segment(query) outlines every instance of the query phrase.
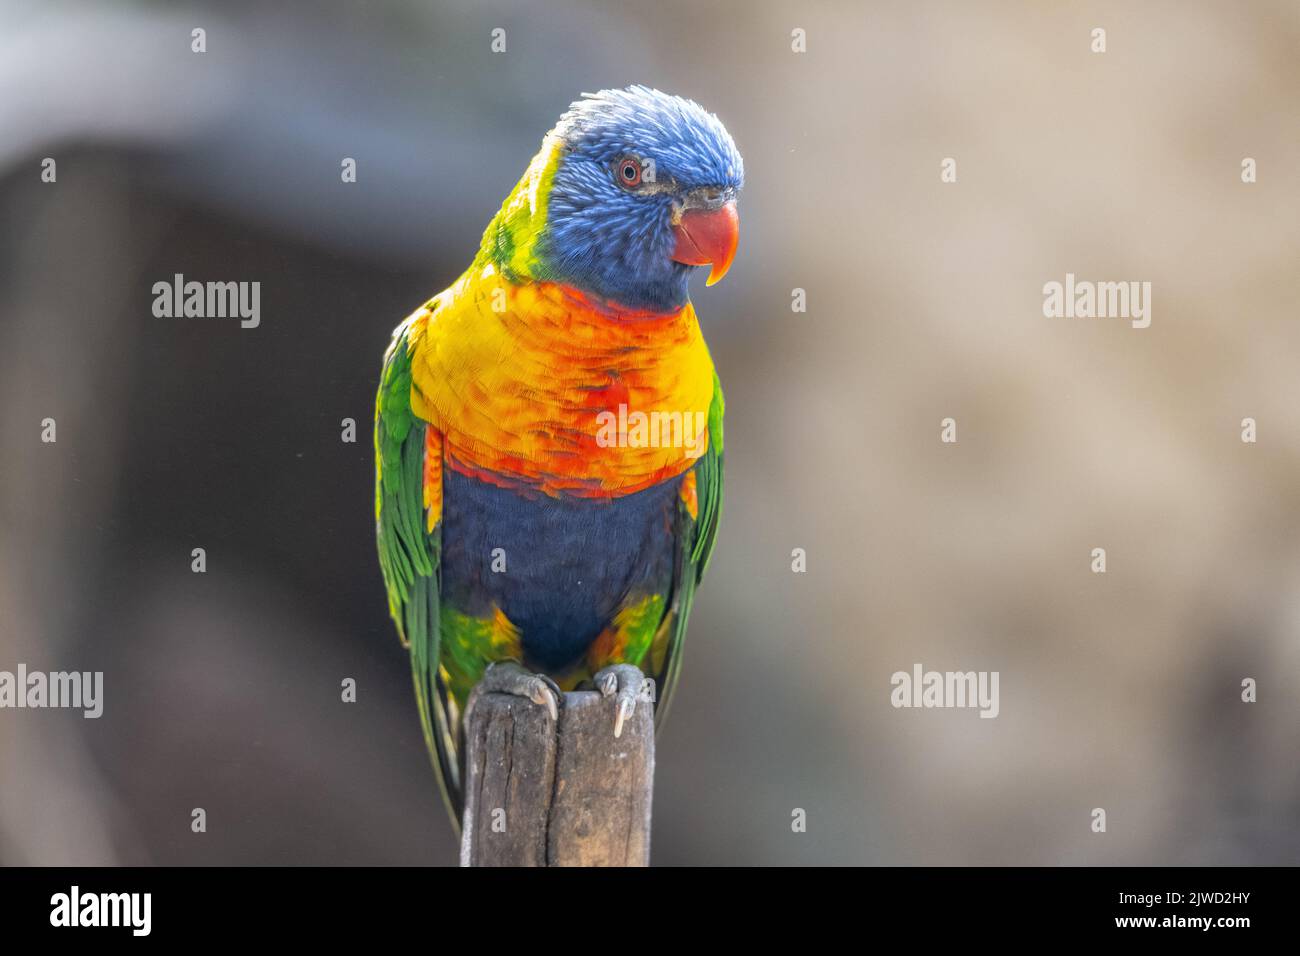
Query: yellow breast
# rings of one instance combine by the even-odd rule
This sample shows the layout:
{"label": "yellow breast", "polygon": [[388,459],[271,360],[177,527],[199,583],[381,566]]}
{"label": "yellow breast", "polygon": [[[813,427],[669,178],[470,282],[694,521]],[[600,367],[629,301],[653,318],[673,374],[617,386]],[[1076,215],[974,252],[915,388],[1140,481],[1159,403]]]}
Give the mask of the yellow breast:
{"label": "yellow breast", "polygon": [[674,314],[614,313],[563,286],[538,281],[512,285],[490,265],[475,268],[412,317],[409,341],[412,352],[412,409],[442,434],[444,459],[451,468],[505,486],[532,489],[544,494],[608,497],[630,494],[683,473],[707,448],[707,414],[713,394],[713,367],[691,304]]}

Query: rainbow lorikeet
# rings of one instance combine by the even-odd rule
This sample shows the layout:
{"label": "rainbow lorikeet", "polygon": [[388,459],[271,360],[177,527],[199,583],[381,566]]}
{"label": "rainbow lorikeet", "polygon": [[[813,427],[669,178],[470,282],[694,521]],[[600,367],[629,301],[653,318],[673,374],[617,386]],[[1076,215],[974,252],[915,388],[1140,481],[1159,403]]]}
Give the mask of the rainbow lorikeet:
{"label": "rainbow lorikeet", "polygon": [[392,616],[410,655],[420,718],[454,822],[462,806],[462,726],[472,692],[497,691],[528,697],[556,718],[563,691],[589,683],[616,700],[614,731],[659,684],[658,715],[663,714],[676,684],[687,617],[716,539],[722,499],[723,394],[689,298],[688,281],[700,266],[711,265],[710,286],[729,269],[738,243],[736,197],[743,184],[743,161],[722,122],[692,101],[637,86],[585,95],[563,114],[483,235],[478,254],[461,277],[399,324],[386,353],[377,400],[375,439],[378,550]]}

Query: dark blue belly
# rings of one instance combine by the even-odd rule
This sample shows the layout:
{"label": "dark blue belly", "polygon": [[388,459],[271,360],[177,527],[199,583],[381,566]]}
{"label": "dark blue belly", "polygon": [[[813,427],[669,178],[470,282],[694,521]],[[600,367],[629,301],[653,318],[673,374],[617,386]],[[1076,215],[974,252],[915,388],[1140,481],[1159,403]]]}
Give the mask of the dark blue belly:
{"label": "dark blue belly", "polygon": [[[443,492],[442,599],[467,615],[487,616],[495,604],[521,632],[526,661],[536,667],[558,671],[577,661],[617,612],[625,596],[669,592],[675,553],[674,531],[679,481],[672,480],[638,493],[614,499],[526,497],[445,468]],[[494,549],[504,549],[505,572],[492,571]]]}

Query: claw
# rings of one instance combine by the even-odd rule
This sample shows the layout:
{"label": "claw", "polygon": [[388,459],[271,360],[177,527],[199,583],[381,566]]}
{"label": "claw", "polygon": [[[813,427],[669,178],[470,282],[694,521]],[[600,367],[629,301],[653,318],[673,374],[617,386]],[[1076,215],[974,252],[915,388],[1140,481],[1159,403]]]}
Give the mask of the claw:
{"label": "claw", "polygon": [[545,707],[552,721],[558,721],[558,712],[561,692],[559,686],[547,675],[530,673],[517,662],[508,660],[493,663],[487,668],[480,682],[471,695],[471,704],[479,694],[495,692],[509,694],[527,699],[539,706]]}
{"label": "claw", "polygon": [[614,737],[620,739],[626,720],[635,713],[636,704],[639,700],[654,701],[654,682],[646,678],[637,667],[629,664],[615,664],[605,668],[595,675],[594,684],[598,691],[606,698],[615,697],[615,714]]}
{"label": "claw", "polygon": [[635,708],[635,698],[624,698],[620,703],[615,722],[614,733],[614,738],[620,738],[623,725],[626,718],[632,716]]}
{"label": "claw", "polygon": [[534,703],[546,707],[552,721],[558,721],[558,704],[555,696],[548,686],[541,680],[535,680],[531,689],[530,698]]}

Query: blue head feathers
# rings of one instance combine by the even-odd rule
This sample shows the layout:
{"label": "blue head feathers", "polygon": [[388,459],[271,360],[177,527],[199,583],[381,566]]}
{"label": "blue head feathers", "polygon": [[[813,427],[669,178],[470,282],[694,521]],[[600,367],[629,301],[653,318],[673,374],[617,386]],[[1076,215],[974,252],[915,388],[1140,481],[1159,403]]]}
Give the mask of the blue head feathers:
{"label": "blue head feathers", "polygon": [[628,309],[664,312],[677,310],[688,300],[688,278],[697,266],[674,260],[675,225],[686,210],[715,208],[734,199],[743,184],[743,162],[729,133],[717,117],[693,102],[638,85],[621,90],[605,90],[574,102],[553,130],[563,145],[548,201],[547,223],[536,250],[546,276]]}

